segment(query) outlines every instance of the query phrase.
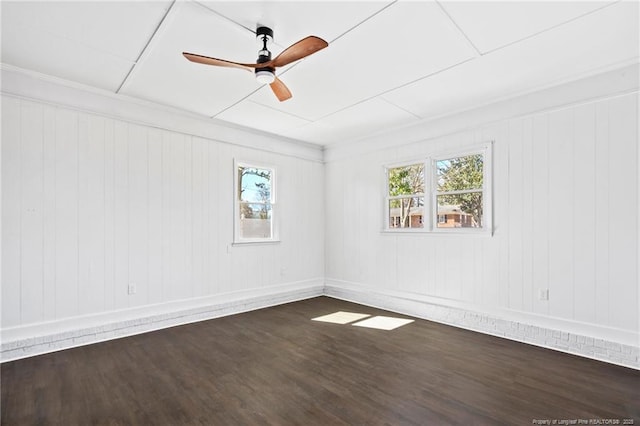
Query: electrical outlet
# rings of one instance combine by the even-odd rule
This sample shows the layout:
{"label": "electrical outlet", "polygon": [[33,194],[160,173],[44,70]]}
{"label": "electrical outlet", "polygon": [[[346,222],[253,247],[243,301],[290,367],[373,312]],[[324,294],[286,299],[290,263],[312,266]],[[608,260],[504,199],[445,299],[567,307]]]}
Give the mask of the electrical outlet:
{"label": "electrical outlet", "polygon": [[549,290],[547,289],[539,289],[539,293],[538,294],[539,300],[544,301],[548,301],[549,299]]}
{"label": "electrical outlet", "polygon": [[136,283],[130,283],[128,286],[128,294],[131,295],[136,294],[137,288]]}

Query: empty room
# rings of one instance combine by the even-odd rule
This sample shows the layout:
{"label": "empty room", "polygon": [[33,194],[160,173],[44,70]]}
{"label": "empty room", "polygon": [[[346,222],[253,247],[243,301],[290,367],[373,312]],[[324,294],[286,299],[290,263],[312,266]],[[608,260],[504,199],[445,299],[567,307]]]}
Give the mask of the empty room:
{"label": "empty room", "polygon": [[1,162],[0,423],[10,425],[640,425],[640,180],[639,175],[640,1],[216,1],[198,0],[132,1],[0,1]]}

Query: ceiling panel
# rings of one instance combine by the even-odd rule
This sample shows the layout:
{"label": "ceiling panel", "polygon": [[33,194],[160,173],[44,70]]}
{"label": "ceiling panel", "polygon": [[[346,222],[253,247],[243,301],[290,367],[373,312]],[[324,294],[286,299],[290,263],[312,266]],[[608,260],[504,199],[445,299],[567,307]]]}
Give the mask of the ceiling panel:
{"label": "ceiling panel", "polygon": [[[319,122],[314,122],[280,132],[283,136],[316,144],[324,145],[331,140],[342,140],[341,129],[332,127]],[[347,142],[346,136],[343,141]]]}
{"label": "ceiling panel", "polygon": [[181,55],[183,51],[243,62],[254,62],[257,56],[258,45],[252,33],[197,4],[184,2],[175,3],[164,27],[154,39],[149,53],[143,57],[121,91],[125,94],[177,107],[209,116],[213,116],[228,108],[260,88],[252,73],[239,69],[204,65],[190,62]]}
{"label": "ceiling panel", "polygon": [[254,30],[258,24],[268,26],[274,30],[274,42],[284,48],[309,35],[315,35],[330,42],[387,6],[392,1],[381,1],[335,1],[328,5],[326,1],[241,1],[237,2],[201,1],[200,3],[244,27]]}
{"label": "ceiling panel", "polygon": [[640,51],[638,32],[638,2],[620,2],[581,19],[466,63],[447,71],[385,94],[385,99],[422,117],[427,118],[477,106],[565,80],[581,77],[590,72],[632,60],[637,60]]}
{"label": "ceiling panel", "polygon": [[463,37],[439,7],[434,2],[399,2],[394,4],[331,44],[325,49],[306,59],[283,74],[282,79],[291,88],[293,99],[280,104],[264,90],[252,95],[251,99],[268,106],[298,115],[311,120],[315,120],[425,75],[442,69],[470,58],[474,53]]}
{"label": "ceiling panel", "polygon": [[476,2],[441,2],[444,8],[480,51],[484,53],[548,29],[602,7],[613,2],[582,1],[478,1]]}
{"label": "ceiling panel", "polygon": [[381,99],[376,98],[360,103],[326,117],[318,122],[335,129],[340,129],[340,132],[336,132],[328,138],[327,143],[333,143],[339,142],[344,139],[350,140],[355,139],[391,128],[409,124],[417,121],[418,117],[387,102]]}
{"label": "ceiling panel", "polygon": [[308,123],[308,121],[292,115],[276,110],[269,108],[251,101],[247,101],[235,105],[221,113],[216,118],[237,124],[243,126],[257,129],[271,133],[276,133],[301,126]]}
{"label": "ceiling panel", "polygon": [[2,62],[23,68],[113,91],[117,90],[164,15],[169,2],[143,2],[131,3],[109,2],[10,2],[2,1]]}
{"label": "ceiling panel", "polygon": [[115,92],[118,88],[135,62],[100,51],[95,50],[71,40],[12,24],[4,25],[5,16],[3,12],[2,39],[1,58],[3,63],[103,89]]}
{"label": "ceiling panel", "polygon": [[[38,40],[51,36],[65,40],[71,45],[76,44],[90,50],[96,50],[129,61],[135,61],[165,14],[171,2],[167,1],[141,2],[32,2],[28,1],[20,2],[2,1],[2,20],[3,34],[7,26],[12,33],[18,32],[24,35],[29,32],[36,32]],[[20,38],[16,39],[11,38],[11,44],[20,42]]]}

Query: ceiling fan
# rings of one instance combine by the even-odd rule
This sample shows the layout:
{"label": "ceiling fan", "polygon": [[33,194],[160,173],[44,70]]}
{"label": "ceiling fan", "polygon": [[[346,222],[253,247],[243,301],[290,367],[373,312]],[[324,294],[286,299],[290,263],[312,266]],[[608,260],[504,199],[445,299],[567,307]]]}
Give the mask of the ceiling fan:
{"label": "ceiling fan", "polygon": [[284,83],[275,76],[275,69],[304,58],[328,46],[327,41],[315,36],[308,36],[288,47],[272,60],[271,54],[266,45],[273,40],[273,30],[267,27],[262,26],[257,28],[256,33],[256,37],[261,40],[263,44],[262,48],[258,53],[257,63],[242,63],[209,57],[191,53],[183,52],[184,57],[192,62],[215,66],[230,67],[242,69],[255,73],[256,79],[260,84],[268,84],[280,102],[284,101],[292,97],[291,93]]}

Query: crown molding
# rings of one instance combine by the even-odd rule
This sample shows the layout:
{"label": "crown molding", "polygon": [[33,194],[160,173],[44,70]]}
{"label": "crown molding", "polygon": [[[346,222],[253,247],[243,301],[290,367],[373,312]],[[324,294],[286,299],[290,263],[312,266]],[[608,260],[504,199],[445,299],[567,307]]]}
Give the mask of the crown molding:
{"label": "crown molding", "polygon": [[48,75],[2,63],[0,63],[1,84],[0,89],[1,94],[95,114],[129,122],[176,132],[238,146],[319,162],[323,162],[323,147],[310,143],[271,134],[225,122],[188,111],[140,99]]}
{"label": "crown molding", "polygon": [[428,118],[406,125],[389,129],[382,132],[343,144],[325,146],[325,162],[336,161],[379,150],[399,147],[476,128],[507,119],[528,116],[637,92],[640,87],[640,60],[636,57],[591,72],[556,81],[524,92],[515,93],[502,99],[496,99],[481,105],[473,105],[466,109]]}

